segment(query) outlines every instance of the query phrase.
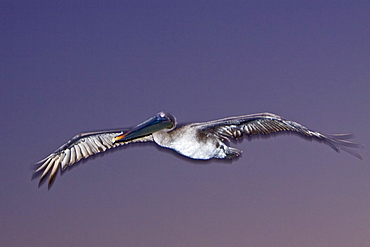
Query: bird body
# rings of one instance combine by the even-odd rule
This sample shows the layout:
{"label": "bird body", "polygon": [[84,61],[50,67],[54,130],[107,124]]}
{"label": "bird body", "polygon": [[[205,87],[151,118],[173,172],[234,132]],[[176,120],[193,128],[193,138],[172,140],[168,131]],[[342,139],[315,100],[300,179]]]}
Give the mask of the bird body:
{"label": "bird body", "polygon": [[59,168],[63,170],[82,159],[101,152],[126,144],[138,142],[153,142],[162,147],[172,149],[185,156],[194,159],[205,160],[215,158],[223,159],[236,157],[240,155],[242,151],[232,147],[226,146],[225,141],[229,142],[230,138],[235,139],[242,138],[244,135],[250,137],[260,134],[264,135],[277,132],[292,132],[307,138],[320,141],[330,146],[338,152],[343,150],[361,159],[362,156],[349,148],[360,146],[354,142],[347,140],[353,136],[349,134],[326,135],[311,130],[298,123],[287,120],[277,115],[269,113],[264,113],[254,114],[232,117],[201,123],[192,123],[176,128],[176,121],[173,115],[163,112],[159,113],[142,123],[132,128],[116,130],[92,132],[79,134],[74,137],[54,152],[39,162],[41,164],[34,173],[42,172],[40,181],[49,173],[49,186],[52,184]]}
{"label": "bird body", "polygon": [[155,143],[162,147],[168,148],[172,149],[185,156],[194,159],[201,159],[205,160],[213,158],[226,158],[226,154],[223,148],[227,148],[227,146],[219,139],[211,134],[202,133],[200,129],[195,126],[191,125],[187,125],[177,129],[167,132],[163,131],[159,131],[153,134],[153,138]]}

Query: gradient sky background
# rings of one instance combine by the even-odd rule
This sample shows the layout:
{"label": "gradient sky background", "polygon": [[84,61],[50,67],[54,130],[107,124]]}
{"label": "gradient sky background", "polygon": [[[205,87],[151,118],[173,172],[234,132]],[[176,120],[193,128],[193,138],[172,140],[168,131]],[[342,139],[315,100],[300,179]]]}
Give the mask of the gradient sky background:
{"label": "gradient sky background", "polygon": [[[369,161],[370,133],[370,1],[326,1],[164,1],[31,1],[0,1],[1,50],[0,57],[1,103],[0,242],[2,246],[213,246],[370,246],[370,168]],[[245,151],[242,157],[232,162],[223,161],[196,162],[152,145],[133,145],[81,162],[58,177],[50,190],[44,185],[38,189],[37,180],[31,180],[33,164],[52,152],[78,132],[134,126],[161,110],[174,114],[179,122],[197,122],[266,111],[275,113],[324,133],[356,133],[356,141],[365,145],[360,151],[364,157],[362,161],[346,153],[337,153],[327,146],[292,136],[282,136],[231,144]]]}

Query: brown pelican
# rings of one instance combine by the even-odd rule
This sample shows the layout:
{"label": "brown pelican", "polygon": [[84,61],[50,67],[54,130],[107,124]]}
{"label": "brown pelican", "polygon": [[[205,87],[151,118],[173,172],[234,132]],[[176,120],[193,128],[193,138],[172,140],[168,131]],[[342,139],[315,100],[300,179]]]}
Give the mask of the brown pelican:
{"label": "brown pelican", "polygon": [[82,159],[90,156],[125,144],[137,142],[154,142],[160,146],[174,150],[183,155],[193,159],[207,160],[212,158],[229,159],[240,155],[242,151],[226,145],[224,141],[230,141],[230,138],[237,139],[243,137],[243,135],[250,136],[258,134],[266,134],[284,131],[292,132],[311,139],[315,139],[327,144],[337,151],[343,150],[348,152],[361,159],[361,155],[348,148],[349,147],[356,147],[359,145],[346,139],[352,138],[350,134],[343,134],[325,135],[307,128],[298,123],[287,120],[275,114],[267,113],[253,114],[226,118],[207,122],[187,124],[176,129],[176,121],[173,115],[163,112],[159,113],[142,123],[132,128],[128,129],[82,133],[75,136],[62,146],[44,159],[38,162],[40,165],[34,173],[42,172],[40,181],[48,174],[50,174],[48,182],[50,187],[60,167],[63,170]]}

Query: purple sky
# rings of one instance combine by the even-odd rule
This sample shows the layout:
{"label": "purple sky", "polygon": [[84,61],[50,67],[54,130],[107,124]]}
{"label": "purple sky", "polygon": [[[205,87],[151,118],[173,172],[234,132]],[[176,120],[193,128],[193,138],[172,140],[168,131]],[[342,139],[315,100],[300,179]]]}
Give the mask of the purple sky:
{"label": "purple sky", "polygon": [[[248,246],[370,246],[370,168],[369,164],[370,84],[370,2],[352,4],[348,1],[329,1],[325,4],[314,1],[232,1],[184,1],[180,3],[172,1],[127,1],[75,3],[71,1],[49,1],[27,3],[23,1],[1,1],[0,6],[1,50],[0,55],[1,107],[0,240],[1,246],[144,246],[164,247],[183,246],[201,247]],[[201,122],[231,116],[262,112],[272,112],[324,133],[356,133],[356,141],[365,145],[360,151],[364,157],[363,162],[346,153],[336,153],[327,146],[292,136],[282,136],[231,144],[244,151],[242,157],[232,162],[222,161],[196,162],[152,145],[133,145],[81,162],[59,176],[50,191],[45,184],[38,189],[37,180],[31,180],[33,163],[47,156],[78,132],[133,126],[162,110],[175,114],[179,122]]]}

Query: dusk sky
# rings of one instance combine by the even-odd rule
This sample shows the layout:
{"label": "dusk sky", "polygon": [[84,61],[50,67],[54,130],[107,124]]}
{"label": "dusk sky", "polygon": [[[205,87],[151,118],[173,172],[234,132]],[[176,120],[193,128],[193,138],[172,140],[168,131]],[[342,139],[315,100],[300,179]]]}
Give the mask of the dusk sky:
{"label": "dusk sky", "polygon": [[[301,247],[346,246],[370,247],[370,1],[0,1],[0,8],[1,153],[0,158],[0,246],[74,246],[195,247],[254,246]],[[132,144],[78,163],[58,176],[50,190],[45,183],[38,188],[38,178],[32,179],[35,164],[80,132],[132,127],[160,111],[168,111],[181,123],[198,122],[233,116],[269,111],[323,133],[355,133],[355,141],[365,145],[357,150],[363,155],[363,161],[345,152],[338,153],[326,145],[289,135],[233,142],[229,145],[244,151],[241,157],[232,161],[216,160],[197,162],[152,144]]]}

